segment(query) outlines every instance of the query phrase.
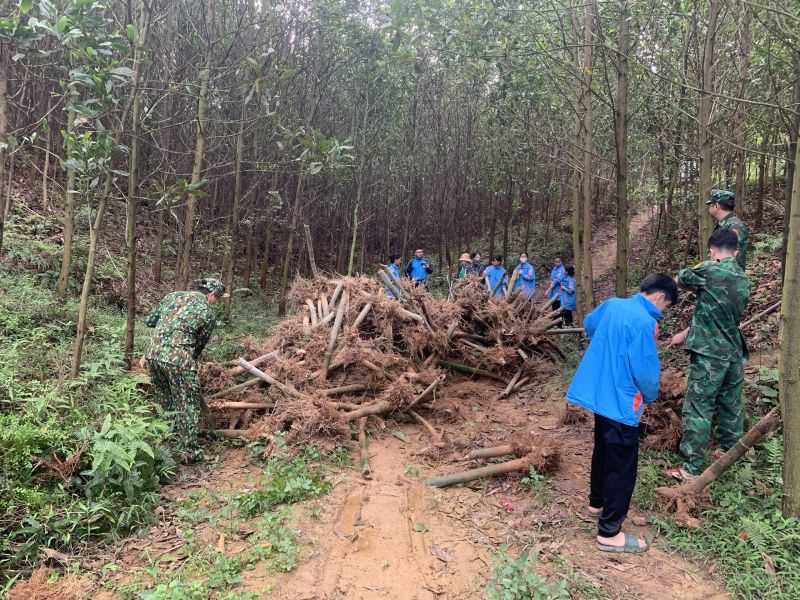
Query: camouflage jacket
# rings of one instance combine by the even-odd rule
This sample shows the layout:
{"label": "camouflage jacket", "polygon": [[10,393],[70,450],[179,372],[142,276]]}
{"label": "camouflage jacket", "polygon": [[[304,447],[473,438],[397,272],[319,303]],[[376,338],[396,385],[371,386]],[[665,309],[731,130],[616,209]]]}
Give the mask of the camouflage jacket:
{"label": "camouflage jacket", "polygon": [[686,349],[698,354],[725,361],[734,361],[748,358],[746,344],[738,326],[750,295],[751,286],[748,278],[732,257],[717,261],[711,260],[702,262],[691,268],[685,268],[678,274],[678,283],[685,287],[696,288],[697,298],[689,333],[685,345]]}
{"label": "camouflage jacket", "polygon": [[714,231],[721,229],[731,229],[738,235],[738,252],[736,261],[743,271],[745,269],[748,246],[748,232],[746,227],[742,221],[737,217],[735,213],[731,213],[718,221],[715,226]]}
{"label": "camouflage jacket", "polygon": [[196,362],[210,338],[216,324],[216,317],[204,294],[196,291],[180,291],[171,293],[164,297],[159,305],[155,307],[146,320],[148,326],[154,329],[146,354],[146,359],[154,360],[188,370],[197,370]]}

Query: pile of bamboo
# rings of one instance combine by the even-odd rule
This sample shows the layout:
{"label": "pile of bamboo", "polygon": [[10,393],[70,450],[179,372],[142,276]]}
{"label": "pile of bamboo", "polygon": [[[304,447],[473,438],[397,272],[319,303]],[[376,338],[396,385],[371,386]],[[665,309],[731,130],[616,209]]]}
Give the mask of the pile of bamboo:
{"label": "pile of bamboo", "polygon": [[[226,437],[271,438],[275,431],[284,431],[287,445],[328,442],[332,445],[351,439],[350,424],[363,424],[362,418],[391,415],[398,420],[411,419],[430,432],[432,449],[444,446],[442,436],[424,415],[435,408],[449,373],[458,372],[463,376],[488,378],[503,384],[502,398],[531,384],[544,365],[563,356],[548,334],[560,323],[559,312],[551,310],[552,303],[536,303],[515,292],[500,297],[490,296],[476,277],[457,281],[448,300],[433,298],[426,290],[381,269],[378,280],[363,277],[296,279],[290,295],[296,311],[276,326],[274,333],[250,360],[240,359],[223,375],[228,385],[208,398],[217,421],[227,420],[229,427],[217,431]],[[250,378],[236,383],[233,377],[249,374]]]}

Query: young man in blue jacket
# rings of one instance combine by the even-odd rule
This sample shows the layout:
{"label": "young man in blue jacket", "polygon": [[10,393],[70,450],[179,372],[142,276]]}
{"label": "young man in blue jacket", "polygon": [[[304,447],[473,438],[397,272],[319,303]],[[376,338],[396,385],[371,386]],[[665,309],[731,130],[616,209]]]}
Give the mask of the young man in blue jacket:
{"label": "young man in blue jacket", "polygon": [[426,282],[428,275],[432,274],[433,268],[427,258],[423,258],[424,253],[422,248],[417,248],[415,251],[415,257],[409,261],[405,270],[406,276],[412,279],[417,286]]}
{"label": "young man in blue jacket", "polygon": [[671,277],[664,273],[649,275],[642,281],[639,294],[626,299],[615,298],[609,299],[584,318],[585,331],[591,340],[566,394],[567,400],[594,413],[595,424],[588,513],[599,520],[596,546],[601,551],[638,553],[649,549],[645,541],[620,530],[627,514],[636,479],[639,441],[638,423],[645,405],[655,401],[659,389],[660,364],[656,342],[659,333],[658,321],[663,318],[663,311],[678,300],[677,285]]}

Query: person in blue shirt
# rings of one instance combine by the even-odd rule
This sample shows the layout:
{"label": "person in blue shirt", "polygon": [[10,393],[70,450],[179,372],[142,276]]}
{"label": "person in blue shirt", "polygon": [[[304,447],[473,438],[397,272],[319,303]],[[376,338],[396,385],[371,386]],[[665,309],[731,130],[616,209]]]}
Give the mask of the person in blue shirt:
{"label": "person in blue shirt", "polygon": [[610,298],[584,318],[584,327],[590,342],[566,394],[566,400],[595,414],[594,441],[591,469],[588,515],[599,520],[596,546],[600,551],[638,553],[648,550],[647,542],[629,533],[623,533],[621,528],[627,514],[636,479],[639,439],[638,423],[645,405],[656,400],[659,388],[660,370],[657,342],[659,332],[658,321],[663,318],[663,311],[677,301],[678,294],[676,282],[667,273],[650,274],[641,282],[639,294],[625,299]]}
{"label": "person in blue shirt", "polygon": [[562,263],[562,258],[560,254],[554,254],[554,265],[551,270],[550,279],[550,284],[545,293],[546,297],[549,299],[556,298],[552,306],[554,311],[560,307],[560,302],[559,297],[561,292],[560,287],[560,283],[565,274],[564,267]]}
{"label": "person in blue shirt", "polygon": [[415,285],[425,284],[428,276],[433,273],[433,268],[428,260],[423,257],[424,253],[422,248],[417,248],[415,251],[415,257],[408,262],[405,271],[406,276],[414,281]]}
{"label": "person in blue shirt", "polygon": [[528,261],[528,253],[522,252],[519,257],[519,264],[516,268],[517,273],[517,277],[514,289],[516,290],[522,288],[522,292],[526,299],[532,299],[534,295],[536,282],[535,277],[535,270]]}
{"label": "person in blue shirt", "polygon": [[[398,281],[400,280],[400,270],[401,258],[399,255],[392,253],[387,258],[387,262],[389,270],[394,274]],[[389,298],[395,298],[395,294],[388,288],[386,288],[386,293]]]}
{"label": "person in blue shirt", "polygon": [[491,265],[484,270],[484,282],[489,292],[496,289],[495,296],[503,296],[507,285],[507,271],[502,265],[503,256],[499,254],[496,254],[491,257]]}
{"label": "person in blue shirt", "polygon": [[574,278],[574,266],[570,265],[565,267],[565,275],[560,284],[561,295],[559,299],[562,309],[563,325],[570,327],[574,324],[573,314],[576,309],[576,282]]}

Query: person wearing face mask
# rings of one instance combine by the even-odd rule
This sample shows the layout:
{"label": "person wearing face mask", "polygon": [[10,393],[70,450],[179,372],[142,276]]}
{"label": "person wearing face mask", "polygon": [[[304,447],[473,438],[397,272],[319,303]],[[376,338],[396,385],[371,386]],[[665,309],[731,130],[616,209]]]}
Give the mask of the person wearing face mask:
{"label": "person wearing face mask", "polygon": [[639,440],[638,424],[645,405],[655,401],[658,394],[660,375],[660,363],[657,345],[659,323],[666,308],[678,301],[677,283],[667,274],[659,273],[646,276],[640,286],[640,293],[628,298],[610,298],[584,318],[584,327],[590,342],[566,394],[567,401],[595,413],[594,446],[591,464],[589,503],[585,510],[590,517],[598,519],[596,546],[599,551],[637,553],[648,550],[647,541],[622,531],[636,481]]}
{"label": "person wearing face mask", "polygon": [[528,261],[528,253],[522,252],[519,256],[519,263],[516,269],[517,273],[517,277],[514,289],[521,289],[526,299],[532,299],[534,295],[536,286],[535,271],[531,264]]}

